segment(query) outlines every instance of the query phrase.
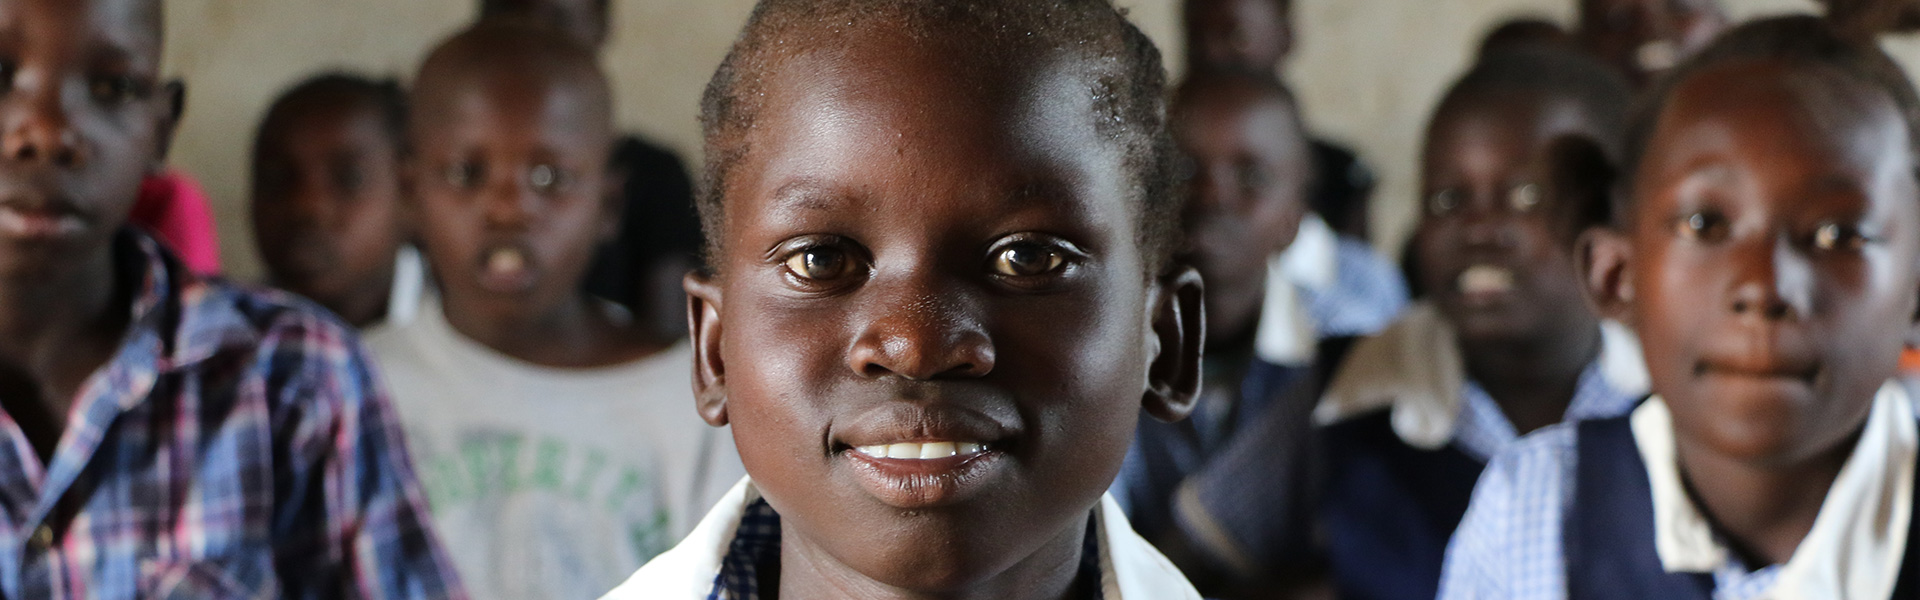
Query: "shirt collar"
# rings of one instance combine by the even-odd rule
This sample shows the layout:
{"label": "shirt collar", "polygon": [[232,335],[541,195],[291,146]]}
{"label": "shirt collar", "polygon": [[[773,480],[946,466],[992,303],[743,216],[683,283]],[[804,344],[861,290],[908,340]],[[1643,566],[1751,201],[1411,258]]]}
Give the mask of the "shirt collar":
{"label": "shirt collar", "polygon": [[1301,290],[1323,290],[1335,283],[1338,272],[1338,238],[1331,228],[1317,216],[1309,214],[1302,221],[1294,241],[1287,249],[1269,258],[1261,317],[1255,333],[1255,350],[1260,360],[1279,365],[1302,365],[1312,361],[1316,353],[1319,335]]}
{"label": "shirt collar", "polygon": [[139,278],[131,308],[132,316],[128,338],[130,342],[150,344],[160,372],[171,372],[190,368],[229,348],[255,346],[260,336],[240,311],[227,288],[213,285],[193,274],[155,240],[144,234],[128,231],[120,238],[126,251],[120,253],[129,263],[138,266],[123,272],[123,277]]}
{"label": "shirt collar", "polygon": [[[1390,421],[1397,435],[1410,446],[1434,451],[1455,440],[1461,429],[1470,391],[1454,332],[1436,308],[1427,303],[1416,303],[1393,325],[1377,335],[1357,342],[1341,365],[1314,413],[1315,422],[1324,426],[1383,409],[1391,410]],[[1637,339],[1625,327],[1610,321],[1601,322],[1601,354],[1583,377],[1578,389],[1594,393],[1577,393],[1567,413],[1570,418],[1588,418],[1591,412],[1618,414],[1631,404],[1622,400],[1636,398],[1645,393],[1646,377]],[[1513,437],[1509,423],[1507,441]]]}
{"label": "shirt collar", "polygon": [[[627,581],[607,595],[603,600],[671,599],[676,598],[753,600],[733,595],[722,580],[729,562],[740,548],[765,550],[768,539],[777,540],[777,519],[749,478],[738,483],[679,545],[649,562]],[[1199,600],[1199,595],[1173,565],[1135,533],[1111,496],[1104,496],[1094,512],[1095,531],[1091,543],[1096,544],[1102,596],[1105,600]],[[774,537],[767,536],[770,514]]]}
{"label": "shirt collar", "polygon": [[[1917,442],[1920,429],[1909,394],[1896,382],[1890,381],[1879,390],[1856,448],[1845,463],[1822,504],[1812,528],[1784,566],[1780,564],[1768,598],[1888,598],[1894,588],[1908,541],[1907,536],[1912,515]],[[1655,395],[1632,413],[1631,427],[1651,484],[1656,548],[1665,570],[1674,573],[1723,573],[1737,561],[1687,493],[1677,465],[1671,413],[1663,400]]]}

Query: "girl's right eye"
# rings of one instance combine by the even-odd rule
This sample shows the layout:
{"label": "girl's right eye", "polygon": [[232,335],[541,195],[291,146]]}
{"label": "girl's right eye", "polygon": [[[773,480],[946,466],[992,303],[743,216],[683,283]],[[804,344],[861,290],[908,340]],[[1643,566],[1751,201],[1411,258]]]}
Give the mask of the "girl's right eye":
{"label": "girl's right eye", "polygon": [[443,170],[443,178],[446,184],[457,189],[467,190],[477,186],[484,176],[484,169],[478,162],[462,160],[449,165]]}
{"label": "girl's right eye", "polygon": [[1677,218],[1673,229],[1678,237],[1692,241],[1711,242],[1725,240],[1730,229],[1730,221],[1721,213],[1710,211],[1700,211],[1687,214]]}
{"label": "girl's right eye", "polygon": [[1460,203],[1460,194],[1457,190],[1449,188],[1440,190],[1429,195],[1425,205],[1428,213],[1435,216],[1447,215],[1457,209]]}
{"label": "girl's right eye", "polygon": [[824,245],[816,245],[802,248],[792,253],[784,263],[787,270],[795,276],[805,281],[817,283],[829,283],[853,275],[859,267],[857,258],[853,254],[842,248]]}
{"label": "girl's right eye", "polygon": [[17,64],[12,60],[0,60],[0,93],[10,92],[14,86],[14,82],[17,72]]}

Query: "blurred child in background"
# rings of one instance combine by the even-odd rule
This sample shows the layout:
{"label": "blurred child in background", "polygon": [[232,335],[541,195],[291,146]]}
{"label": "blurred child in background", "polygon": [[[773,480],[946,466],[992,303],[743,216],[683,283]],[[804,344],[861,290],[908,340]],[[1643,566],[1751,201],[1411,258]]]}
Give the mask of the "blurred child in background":
{"label": "blurred child in background", "polygon": [[702,426],[690,394],[691,359],[687,347],[650,340],[623,308],[583,292],[581,284],[596,245],[614,235],[623,205],[606,167],[612,147],[612,97],[591,48],[546,26],[486,20],[439,45],[423,62],[409,98],[409,167],[421,243],[442,291],[413,322],[370,333],[369,343],[390,383],[420,463],[437,524],[463,573],[483,598],[595,598],[686,533],[694,520],[741,472],[725,432]]}
{"label": "blurred child in background", "polygon": [[1909,389],[1894,379],[1898,350],[1920,325],[1920,154],[1920,99],[1899,67],[1870,40],[1846,40],[1816,17],[1798,16],[1759,21],[1736,28],[1656,86],[1633,123],[1623,163],[1625,208],[1613,226],[1589,232],[1586,279],[1595,302],[1640,333],[1654,394],[1627,416],[1551,428],[1509,447],[1488,466],[1448,555],[1442,599],[1670,598],[1674,599],[1837,598],[1872,600],[1920,597],[1920,552],[1914,552],[1916,455],[1920,453],[1920,425]]}
{"label": "blurred child in background", "polygon": [[405,324],[416,313],[425,281],[420,254],[406,242],[410,228],[404,220],[400,166],[405,125],[404,93],[396,83],[338,73],[313,77],[287,90],[270,106],[259,127],[253,149],[251,201],[255,237],[272,285],[313,299],[362,330],[384,323]]}

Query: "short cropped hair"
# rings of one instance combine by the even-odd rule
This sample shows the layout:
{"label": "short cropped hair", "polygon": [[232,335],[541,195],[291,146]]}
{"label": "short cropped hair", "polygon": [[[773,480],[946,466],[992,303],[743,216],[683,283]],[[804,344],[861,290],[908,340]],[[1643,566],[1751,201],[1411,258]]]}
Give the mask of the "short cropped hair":
{"label": "short cropped hair", "polygon": [[747,136],[762,108],[765,76],[782,62],[815,50],[829,50],[851,44],[848,36],[833,33],[880,20],[916,39],[958,35],[968,36],[977,53],[957,60],[984,60],[1003,65],[1017,65],[1040,54],[1061,53],[1077,57],[1094,82],[1086,92],[1094,99],[1096,132],[1122,149],[1140,224],[1137,237],[1152,269],[1162,269],[1179,243],[1180,196],[1175,151],[1166,126],[1165,101],[1166,74],[1157,47],[1108,0],[760,0],[728,55],[712,77],[702,99],[701,116],[707,161],[697,204],[708,240],[709,270],[723,242],[724,197],[729,174],[749,152]]}
{"label": "short cropped hair", "polygon": [[1628,130],[1625,156],[1622,162],[1622,185],[1616,194],[1619,215],[1628,215],[1632,182],[1654,134],[1663,108],[1684,82],[1700,72],[1725,63],[1749,60],[1772,60],[1797,65],[1826,67],[1888,95],[1907,132],[1910,157],[1920,161],[1920,97],[1898,64],[1871,40],[1845,35],[1828,22],[1812,15],[1795,15],[1752,21],[1725,33],[1712,44],[1659,80],[1633,111]]}
{"label": "short cropped hair", "polygon": [[280,120],[286,118],[285,111],[297,102],[316,101],[328,104],[356,100],[367,102],[377,113],[388,139],[397,151],[404,151],[408,113],[406,93],[395,78],[375,78],[344,72],[327,72],[305,79],[286,90],[271,103],[261,125],[260,137],[264,138],[267,128],[277,125]]}

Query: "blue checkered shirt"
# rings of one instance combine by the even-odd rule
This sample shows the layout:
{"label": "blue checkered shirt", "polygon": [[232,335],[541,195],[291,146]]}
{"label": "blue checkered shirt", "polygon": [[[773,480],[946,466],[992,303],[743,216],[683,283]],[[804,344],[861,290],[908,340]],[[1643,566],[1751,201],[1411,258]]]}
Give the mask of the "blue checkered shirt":
{"label": "blue checkered shirt", "polygon": [[[1462,412],[1456,422],[1453,441],[1456,446],[1474,458],[1486,462],[1517,441],[1519,437],[1516,430],[1494,399],[1476,383],[1470,379],[1464,383]],[[1568,406],[1563,422],[1611,418],[1627,414],[1637,406],[1644,395],[1620,391],[1603,377],[1600,360],[1587,365],[1577,380],[1575,393]]]}
{"label": "blue checkered shirt", "polygon": [[[707,600],[760,600],[759,570],[779,562],[781,532],[780,517],[764,499],[758,499],[747,507],[722,562],[721,568]],[[1090,591],[1081,600],[1098,600],[1102,599],[1100,561],[1096,523],[1090,522],[1077,579]]]}
{"label": "blue checkered shirt", "polygon": [[[1564,423],[1530,435],[1493,459],[1475,487],[1470,508],[1448,549],[1439,598],[1443,600],[1564,600],[1567,596],[1564,528],[1577,472],[1577,429]],[[1780,574],[1778,564],[1753,571],[1734,558],[1714,572],[1714,600],[1759,600]]]}
{"label": "blue checkered shirt", "polygon": [[279,292],[251,292],[197,279],[145,235],[124,233],[114,243],[120,274],[135,291],[128,331],[118,352],[86,382],[74,401],[62,439],[44,465],[15,421],[0,411],[0,597],[19,599],[247,598],[464,598],[447,562],[428,529],[423,499],[415,483],[392,412],[351,329],[311,304]]}
{"label": "blue checkered shirt", "polygon": [[1372,335],[1391,325],[1408,306],[1408,290],[1400,270],[1366,243],[1343,235],[1338,237],[1335,253],[1335,278],[1331,285],[1318,290],[1301,286],[1302,301],[1320,339],[1339,337]]}

